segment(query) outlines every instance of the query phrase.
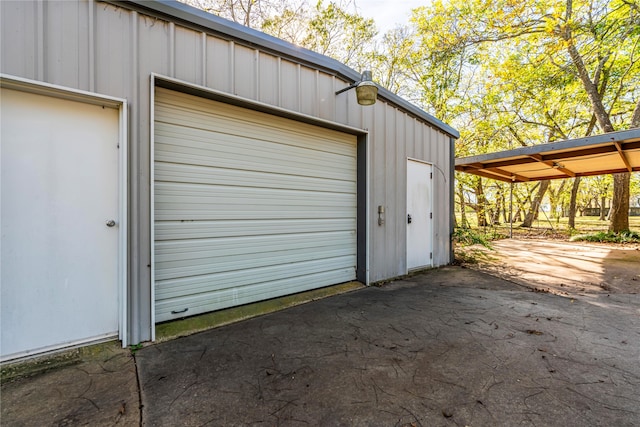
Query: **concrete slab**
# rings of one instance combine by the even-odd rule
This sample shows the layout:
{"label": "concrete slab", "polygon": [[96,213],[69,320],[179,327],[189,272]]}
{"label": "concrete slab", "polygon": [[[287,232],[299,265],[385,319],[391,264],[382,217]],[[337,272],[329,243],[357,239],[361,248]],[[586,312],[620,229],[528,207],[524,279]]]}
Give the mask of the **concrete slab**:
{"label": "concrete slab", "polygon": [[[120,347],[118,343],[113,342],[66,353],[64,357],[67,361],[50,370],[15,380],[6,382],[4,378],[0,392],[1,426],[63,426],[80,425],[103,426],[125,426],[140,425],[139,399],[135,363],[130,351]],[[34,365],[33,362],[15,366],[14,369],[29,372]],[[54,365],[60,361],[43,359],[36,368],[49,363]]]}
{"label": "concrete slab", "polygon": [[640,297],[636,294],[586,294],[578,298],[537,292],[479,272],[451,266],[378,287],[367,288],[145,348],[136,353],[141,388],[143,425],[162,426],[189,425],[305,425],[356,426],[387,425],[429,426],[450,425],[573,425],[632,426],[640,424]]}

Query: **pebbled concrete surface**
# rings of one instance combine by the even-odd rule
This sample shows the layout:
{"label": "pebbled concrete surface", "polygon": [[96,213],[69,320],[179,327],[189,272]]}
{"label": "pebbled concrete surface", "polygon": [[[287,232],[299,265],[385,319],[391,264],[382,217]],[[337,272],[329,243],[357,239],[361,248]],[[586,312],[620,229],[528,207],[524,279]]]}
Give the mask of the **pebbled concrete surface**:
{"label": "pebbled concrete surface", "polygon": [[246,425],[407,426],[515,426],[640,426],[640,297],[636,294],[591,294],[575,297],[533,292],[522,286],[461,267],[446,267],[377,287],[367,288],[145,348],[136,353],[141,387],[143,425],[156,426]]}
{"label": "pebbled concrete surface", "polygon": [[3,382],[0,392],[0,405],[1,411],[0,426],[71,426],[84,425],[107,426],[134,426],[140,424],[139,396],[137,383],[135,363],[130,351],[122,348],[116,343],[108,343],[99,346],[98,354],[86,354],[90,351],[81,351],[72,363],[35,375],[26,377],[13,381]]}

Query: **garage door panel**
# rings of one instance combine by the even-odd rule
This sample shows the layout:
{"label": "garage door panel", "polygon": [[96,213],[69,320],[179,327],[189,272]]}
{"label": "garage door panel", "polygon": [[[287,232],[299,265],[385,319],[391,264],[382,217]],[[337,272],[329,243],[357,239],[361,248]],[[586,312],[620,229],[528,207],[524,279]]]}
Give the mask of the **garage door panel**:
{"label": "garage door panel", "polygon": [[199,294],[164,301],[156,301],[156,320],[160,322],[177,318],[171,311],[179,311],[181,307],[188,308],[186,312],[177,314],[181,316],[199,314],[234,306],[240,305],[318,288],[324,286],[328,283],[339,283],[352,280],[351,268],[339,270],[329,271],[316,274],[283,279],[244,287],[236,287],[215,292]]}
{"label": "garage door panel", "polygon": [[[165,280],[184,280],[218,274],[227,272],[244,270],[246,275],[250,269],[280,265],[288,266],[293,272],[297,262],[323,261],[327,266],[338,264],[338,257],[355,263],[355,256],[348,250],[340,248],[326,248],[322,250],[308,251],[282,251],[259,257],[240,256],[232,257],[223,257],[207,262],[185,262],[172,268],[165,268],[158,273],[157,286]],[[215,281],[209,281],[210,287],[215,287]]]}
{"label": "garage door panel", "polygon": [[[252,256],[258,258],[263,254],[271,255],[281,251],[321,251],[325,248],[331,248],[351,245],[356,236],[350,231],[342,232],[293,234],[287,235],[274,235],[234,237],[215,239],[198,239],[179,241],[165,241],[156,243],[156,261],[161,263],[162,268],[170,268],[175,265],[179,265],[188,260],[205,260],[201,262],[210,262],[212,258],[227,256]],[[309,257],[313,254],[305,254]],[[163,270],[155,269],[159,272]]]}
{"label": "garage door panel", "polygon": [[[310,176],[352,180],[355,169],[352,164],[355,160],[349,156],[336,155],[310,150],[302,150],[292,151],[286,146],[265,142],[254,141],[239,137],[227,136],[225,138],[213,139],[208,142],[194,139],[178,139],[180,136],[172,137],[159,135],[156,146],[156,160],[174,163],[179,163],[226,168],[237,168],[243,170],[255,170],[276,173],[285,172],[290,175]],[[267,147],[272,147],[272,151],[264,151]]]}
{"label": "garage door panel", "polygon": [[[343,247],[331,245],[310,247],[301,245],[297,248],[273,250],[265,252],[244,254],[233,253],[212,257],[198,257],[194,254],[192,258],[187,258],[179,260],[166,261],[162,263],[162,268],[157,269],[156,274],[157,280],[161,280],[217,273],[245,268],[252,268],[293,263],[308,260],[330,260],[334,258],[355,256],[351,249],[343,246],[352,242],[344,240],[335,242]],[[332,260],[326,263],[331,264]]]}
{"label": "garage door panel", "polygon": [[[156,188],[157,202],[160,210],[178,207],[209,210],[224,205],[228,208],[235,207],[246,211],[248,205],[253,209],[259,210],[263,207],[267,208],[275,206],[284,209],[288,207],[328,207],[339,210],[335,216],[339,217],[343,216],[343,210],[349,215],[355,206],[354,199],[354,194],[342,193],[332,193],[317,191],[293,190],[217,185],[158,183]],[[250,197],[251,203],[246,202]]]}
{"label": "garage door panel", "polygon": [[178,298],[186,294],[191,295],[222,290],[242,286],[252,285],[289,277],[298,277],[326,271],[327,262],[332,262],[333,268],[341,270],[348,269],[356,259],[339,253],[334,259],[308,260],[284,264],[263,266],[239,265],[239,269],[212,274],[208,274],[191,277],[181,277],[177,279],[168,279],[159,281],[156,290],[156,296],[158,301],[174,298]]}
{"label": "garage door panel", "polygon": [[197,141],[205,135],[215,133],[215,138],[223,140],[240,137],[260,143],[272,143],[279,144],[273,148],[287,148],[293,151],[297,150],[314,151],[318,153],[327,153],[332,155],[353,156],[352,152],[339,141],[334,141],[324,136],[320,137],[315,133],[306,133],[299,126],[294,132],[289,127],[276,129],[270,121],[261,124],[253,122],[250,128],[242,129],[246,125],[241,118],[228,118],[220,119],[213,115],[206,117],[197,117],[192,114],[184,115],[167,113],[167,117],[161,118],[162,110],[158,110],[156,117],[160,117],[157,121],[158,135],[169,137],[179,134],[184,134],[190,140]]}
{"label": "garage door panel", "polygon": [[315,177],[282,175],[274,173],[269,173],[252,170],[226,169],[208,167],[190,164],[168,163],[159,163],[155,172],[157,181],[191,184],[208,184],[215,185],[224,181],[226,185],[239,187],[248,186],[256,188],[290,189],[294,190],[301,189],[309,191],[339,192],[356,193],[356,182]]}
{"label": "garage door panel", "polygon": [[254,111],[251,112],[251,128],[246,128],[246,109],[227,104],[217,103],[183,94],[175,96],[176,92],[157,88],[156,96],[163,101],[156,104],[155,115],[157,124],[175,124],[194,129],[204,129],[215,133],[232,134],[238,134],[238,128],[250,138],[263,139],[267,135],[273,135],[273,141],[283,143],[281,136],[284,135],[287,144],[294,145],[316,150],[351,155],[352,150],[344,144],[345,135],[340,132],[323,128],[321,132],[317,131],[318,127],[310,125],[296,126],[292,130],[292,120]]}
{"label": "garage door panel", "polygon": [[357,241],[356,236],[356,142],[354,136],[158,88],[156,95],[154,130],[154,268],[157,322],[330,285],[355,279]]}
{"label": "garage door panel", "polygon": [[352,218],[331,218],[307,220],[298,219],[286,220],[264,220],[260,219],[246,220],[192,221],[163,221],[158,223],[155,228],[156,241],[204,238],[242,236],[248,236],[268,234],[299,233],[308,233],[332,231],[351,231],[356,229],[356,221]]}
{"label": "garage door panel", "polygon": [[229,155],[245,155],[252,159],[257,159],[261,156],[279,159],[278,155],[284,153],[289,157],[296,158],[308,164],[312,160],[325,161],[342,160],[345,165],[354,166],[349,162],[355,157],[353,152],[342,152],[328,151],[326,145],[321,147],[301,146],[292,143],[299,141],[303,136],[293,134],[288,136],[280,134],[272,136],[264,133],[259,133],[254,136],[250,136],[245,133],[239,134],[231,134],[213,133],[207,130],[197,129],[181,128],[177,125],[159,124],[156,133],[158,138],[157,142],[166,144],[167,147],[191,148],[222,153]]}

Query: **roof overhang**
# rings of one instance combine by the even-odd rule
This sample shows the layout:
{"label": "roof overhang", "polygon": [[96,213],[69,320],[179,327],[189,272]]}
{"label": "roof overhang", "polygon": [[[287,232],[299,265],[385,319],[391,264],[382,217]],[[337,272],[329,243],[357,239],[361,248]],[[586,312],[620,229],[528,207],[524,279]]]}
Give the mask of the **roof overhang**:
{"label": "roof overhang", "polygon": [[455,159],[455,170],[507,182],[522,182],[598,175],[615,173],[640,171],[640,128],[635,128],[630,130],[615,132],[583,138],[525,147],[506,151]]}

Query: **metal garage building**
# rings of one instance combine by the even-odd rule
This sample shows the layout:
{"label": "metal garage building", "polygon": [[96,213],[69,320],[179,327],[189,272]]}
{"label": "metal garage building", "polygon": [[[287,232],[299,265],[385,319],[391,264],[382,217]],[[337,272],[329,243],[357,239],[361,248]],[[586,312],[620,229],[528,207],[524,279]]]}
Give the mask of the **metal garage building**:
{"label": "metal garage building", "polygon": [[359,73],[333,60],[174,1],[1,1],[2,144],[1,209],[2,360],[118,336],[125,345],[154,339],[155,323],[353,280],[368,284],[406,274],[410,270],[448,264],[451,260],[453,145],[457,131],[381,87],[375,106],[359,106],[353,91],[335,93],[361,78]]}

